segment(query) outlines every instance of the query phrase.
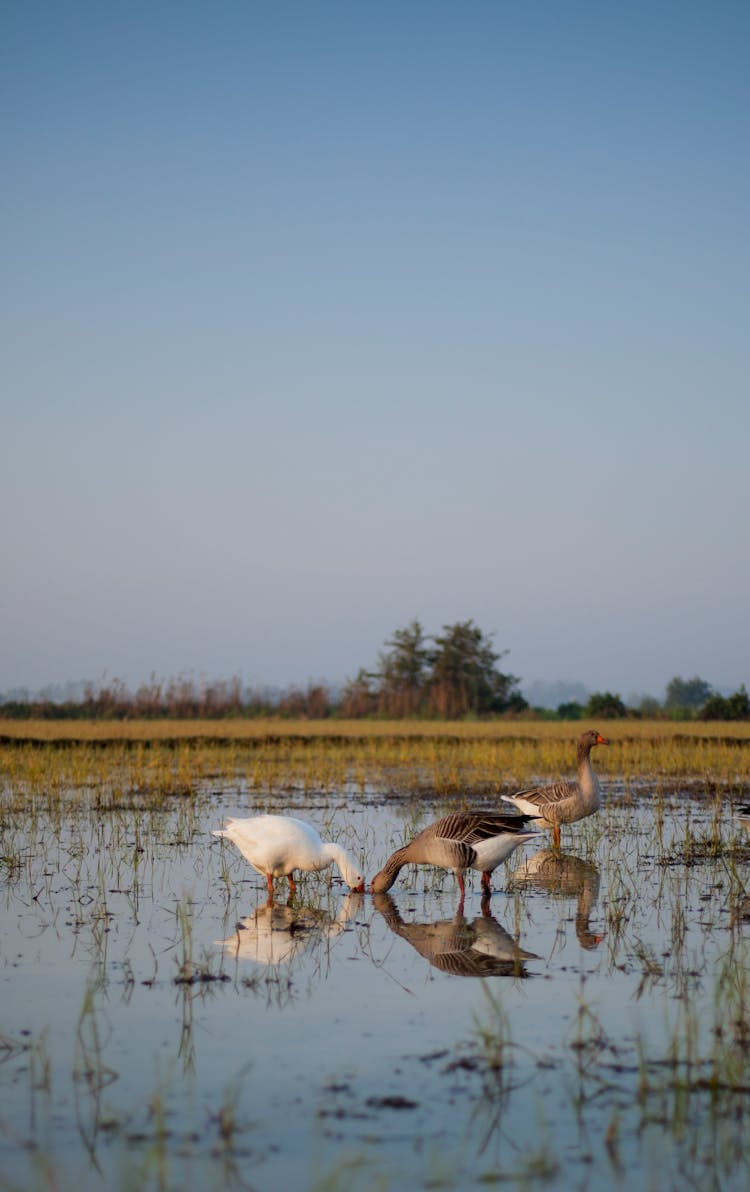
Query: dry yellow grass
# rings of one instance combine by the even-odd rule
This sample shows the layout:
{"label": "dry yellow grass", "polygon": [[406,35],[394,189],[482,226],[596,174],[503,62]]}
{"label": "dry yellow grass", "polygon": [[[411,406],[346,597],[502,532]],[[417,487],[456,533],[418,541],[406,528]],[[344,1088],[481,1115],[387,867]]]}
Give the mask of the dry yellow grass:
{"label": "dry yellow grass", "polygon": [[445,738],[465,740],[505,740],[512,738],[540,741],[551,740],[575,740],[586,728],[597,727],[613,739],[726,738],[750,741],[750,722],[644,721],[637,720],[564,722],[536,720],[506,720],[467,722],[396,720],[297,720],[275,719],[59,721],[37,720],[3,720],[0,716],[0,739],[55,741],[151,741],[205,738],[238,742],[272,738],[375,738]]}
{"label": "dry yellow grass", "polygon": [[[433,794],[466,797],[500,794],[574,773],[575,742],[585,722],[504,721],[483,723],[331,721],[224,720],[220,721],[67,722],[0,722],[0,787],[20,797],[87,797],[86,792],[104,806],[135,794],[151,799],[187,796],[235,782],[260,796],[287,792],[369,790],[377,796]],[[689,783],[711,792],[720,788],[745,803],[750,789],[750,724],[645,722],[630,720],[600,723],[613,744],[595,751],[595,770],[628,788],[657,791]]]}

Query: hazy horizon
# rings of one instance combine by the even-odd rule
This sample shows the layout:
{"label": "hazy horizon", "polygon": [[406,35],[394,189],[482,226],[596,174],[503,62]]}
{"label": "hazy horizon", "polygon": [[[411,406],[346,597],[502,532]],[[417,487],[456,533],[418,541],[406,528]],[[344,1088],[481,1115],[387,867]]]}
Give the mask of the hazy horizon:
{"label": "hazy horizon", "polygon": [[[306,680],[280,684],[267,683],[260,680],[251,680],[239,673],[231,675],[196,675],[191,672],[171,675],[157,675],[153,673],[134,682],[117,675],[103,675],[96,678],[81,679],[46,685],[33,689],[24,686],[0,690],[0,704],[13,701],[48,700],[54,703],[77,702],[83,699],[88,688],[95,689],[122,682],[133,697],[141,686],[146,687],[155,682],[167,686],[172,682],[183,680],[193,684],[199,689],[204,685],[239,682],[244,690],[274,698],[294,689],[301,689],[321,683],[337,698],[343,690],[349,677],[331,679],[325,676],[309,676]],[[555,709],[564,703],[576,702],[585,704],[594,690],[580,681],[560,679],[548,680],[520,678],[518,688],[531,707]],[[667,683],[660,691],[633,690],[621,691],[611,686],[605,689],[622,698],[628,707],[638,707],[642,700],[654,699],[663,704]],[[731,694],[730,689],[716,686],[706,680],[716,693],[725,696]],[[687,679],[698,677],[691,675],[669,676]],[[508,670],[501,661],[498,665],[499,669]]]}
{"label": "hazy horizon", "polygon": [[609,7],[577,0],[565,5],[300,2],[105,6],[6,3],[0,45],[4,178],[0,496],[0,691],[116,675],[130,684],[184,673],[284,686],[324,676],[335,683],[372,664],[392,631],[418,617],[428,633],[472,617],[526,684],[568,676],[592,690],[662,694],[671,677],[700,675],[721,691],[750,680],[748,508],[750,200],[750,7],[738,2]]}

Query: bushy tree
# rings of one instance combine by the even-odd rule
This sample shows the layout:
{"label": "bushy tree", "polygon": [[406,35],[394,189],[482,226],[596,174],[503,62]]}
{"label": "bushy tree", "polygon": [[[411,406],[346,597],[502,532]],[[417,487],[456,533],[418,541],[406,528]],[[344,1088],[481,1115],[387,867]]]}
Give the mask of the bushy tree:
{"label": "bushy tree", "polygon": [[746,719],[750,718],[750,698],[744,684],[742,684],[738,690],[727,698],[727,702],[729,714],[729,719]]}
{"label": "bushy tree", "polygon": [[523,695],[520,690],[516,689],[510,692],[507,701],[503,710],[510,713],[521,714],[529,710],[529,704]]}
{"label": "bushy tree", "polygon": [[687,709],[698,711],[706,702],[712,694],[710,684],[698,676],[687,680],[675,675],[667,685],[665,695],[665,705],[668,710]]}
{"label": "bushy tree", "polygon": [[712,694],[701,709],[698,717],[702,720],[741,720],[750,719],[750,698],[743,683],[738,690],[728,697],[724,697],[717,693]]}
{"label": "bushy tree", "polygon": [[380,653],[377,676],[379,680],[381,708],[386,715],[393,716],[413,715],[421,709],[424,699],[430,653],[420,621],[415,619],[405,628],[396,630],[393,635],[385,644],[390,649]]}
{"label": "bushy tree", "polygon": [[492,648],[491,637],[486,635],[471,620],[443,626],[443,634],[434,637],[434,648],[429,654],[430,670],[429,690],[431,702],[437,715],[448,719],[461,717],[470,713],[481,714],[505,711],[518,677],[501,673],[495,665],[508,651],[498,653]]}
{"label": "bushy tree", "polygon": [[660,714],[662,710],[660,703],[655,697],[646,695],[638,702],[636,710],[639,715],[645,718],[657,718]]}
{"label": "bushy tree", "polygon": [[557,709],[557,713],[560,718],[564,720],[578,720],[582,719],[585,713],[585,709],[583,705],[576,701],[568,701],[559,705]]}
{"label": "bushy tree", "polygon": [[614,719],[626,716],[627,710],[624,703],[618,694],[613,694],[607,691],[603,693],[591,693],[586,709],[586,715],[591,718]]}
{"label": "bushy tree", "polygon": [[518,677],[499,671],[497,664],[507,651],[499,652],[492,647],[492,635],[487,635],[471,620],[443,626],[442,634],[427,637],[419,620],[415,619],[408,626],[396,630],[388,640],[379,656],[377,669],[373,674],[361,669],[356,678],[347,682],[338,712],[345,717],[374,714],[397,716],[421,714],[453,719],[469,715],[484,715],[507,711],[520,712],[529,707],[517,687]]}

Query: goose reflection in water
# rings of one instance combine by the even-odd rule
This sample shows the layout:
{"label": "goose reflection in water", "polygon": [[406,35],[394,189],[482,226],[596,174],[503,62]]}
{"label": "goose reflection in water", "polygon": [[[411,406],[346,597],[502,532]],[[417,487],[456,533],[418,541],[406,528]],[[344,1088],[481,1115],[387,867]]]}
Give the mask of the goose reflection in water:
{"label": "goose reflection in water", "polygon": [[511,885],[525,885],[547,892],[554,896],[564,898],[577,898],[575,925],[576,935],[582,947],[587,950],[594,950],[603,940],[605,936],[591,932],[589,920],[599,894],[600,874],[596,865],[573,855],[560,853],[554,848],[540,850],[524,861],[512,874]]}
{"label": "goose reflection in water", "polygon": [[403,919],[393,899],[386,892],[373,895],[373,904],[393,932],[405,940],[434,967],[450,975],[472,977],[508,976],[523,977],[529,976],[523,961],[540,958],[535,954],[523,949],[490,913],[490,898],[482,898],[482,915],[469,920],[465,918],[461,905],[453,918],[431,922],[408,922]]}
{"label": "goose reflection in water", "polygon": [[[744,893],[739,900],[738,907],[739,917],[745,921],[750,921],[750,895]],[[750,834],[750,804],[738,808],[738,823]]]}
{"label": "goose reflection in water", "polygon": [[333,917],[321,908],[294,905],[291,898],[286,904],[276,903],[272,898],[238,923],[235,931],[229,938],[215,942],[230,957],[263,965],[272,966],[287,964],[300,957],[318,943],[335,939],[343,933],[354,916],[363,908],[362,894],[350,893],[344,898],[338,915]]}

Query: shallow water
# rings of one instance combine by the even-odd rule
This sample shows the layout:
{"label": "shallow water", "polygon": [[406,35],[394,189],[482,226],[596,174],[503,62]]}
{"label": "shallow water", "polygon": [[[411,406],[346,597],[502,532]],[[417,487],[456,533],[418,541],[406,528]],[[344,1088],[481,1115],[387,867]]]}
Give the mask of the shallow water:
{"label": "shallow water", "polygon": [[[291,906],[282,882],[270,907],[264,882],[229,843],[210,837],[226,815],[250,813],[245,791],[214,791],[157,812],[135,807],[102,814],[80,810],[4,818],[0,879],[0,1188],[263,1187],[284,1183],[304,1188],[456,1187],[489,1182],[583,1188],[636,1181],[745,1189],[750,1179],[750,910],[747,903],[750,835],[730,807],[697,792],[656,801],[649,793],[619,799],[615,787],[601,813],[563,833],[562,854],[550,852],[546,835],[518,850],[494,876],[495,894],[483,905],[476,879],[460,915],[454,876],[430,869],[404,869],[389,896],[351,895],[336,877],[305,876]],[[364,861],[369,878],[393,848],[447,808],[349,793],[291,797],[277,809],[303,815]]]}

